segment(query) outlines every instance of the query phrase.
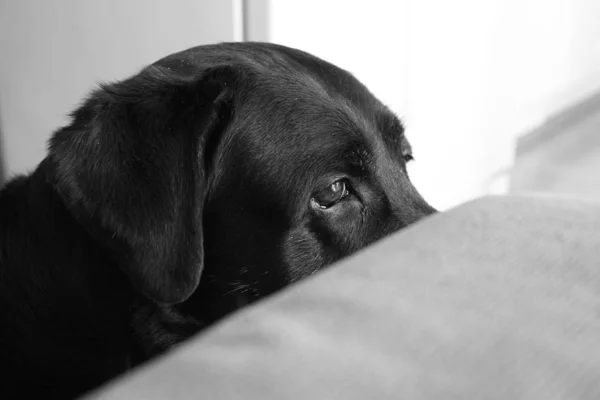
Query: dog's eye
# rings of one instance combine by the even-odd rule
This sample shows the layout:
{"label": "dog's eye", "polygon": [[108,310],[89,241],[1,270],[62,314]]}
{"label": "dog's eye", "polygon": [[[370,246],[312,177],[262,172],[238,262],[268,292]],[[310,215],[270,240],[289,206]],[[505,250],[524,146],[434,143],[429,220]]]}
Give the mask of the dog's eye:
{"label": "dog's eye", "polygon": [[329,208],[337,203],[349,194],[347,183],[345,180],[338,180],[333,183],[327,187],[317,192],[311,200],[320,208]]}

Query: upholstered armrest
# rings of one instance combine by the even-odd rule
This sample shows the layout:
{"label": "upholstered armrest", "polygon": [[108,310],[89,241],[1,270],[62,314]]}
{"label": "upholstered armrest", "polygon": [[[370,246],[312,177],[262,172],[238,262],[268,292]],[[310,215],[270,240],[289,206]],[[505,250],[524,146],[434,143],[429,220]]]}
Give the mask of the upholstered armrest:
{"label": "upholstered armrest", "polygon": [[435,216],[382,241],[323,272],[237,314],[163,358],[93,394],[96,399],[258,399],[265,400],[300,399],[600,399],[600,204],[545,198],[497,197],[481,199]]}

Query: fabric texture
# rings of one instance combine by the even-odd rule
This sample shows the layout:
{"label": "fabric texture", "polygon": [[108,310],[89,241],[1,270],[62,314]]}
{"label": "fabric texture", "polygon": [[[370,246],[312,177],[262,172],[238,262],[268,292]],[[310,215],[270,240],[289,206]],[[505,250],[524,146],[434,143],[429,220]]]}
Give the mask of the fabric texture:
{"label": "fabric texture", "polygon": [[163,358],[89,396],[96,399],[345,399],[600,399],[600,205],[565,199],[534,197],[491,197],[480,199],[435,216],[386,239],[315,276],[242,311]]}

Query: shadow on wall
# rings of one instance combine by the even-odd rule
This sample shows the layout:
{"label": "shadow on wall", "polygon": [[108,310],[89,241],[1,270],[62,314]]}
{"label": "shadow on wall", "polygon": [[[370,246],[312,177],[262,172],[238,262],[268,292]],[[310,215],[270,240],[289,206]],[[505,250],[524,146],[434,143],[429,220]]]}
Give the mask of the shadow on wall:
{"label": "shadow on wall", "polygon": [[511,174],[510,192],[542,192],[581,197],[600,201],[600,177],[597,172],[600,168],[600,114],[600,92],[556,115],[538,128],[518,140],[515,162]]}

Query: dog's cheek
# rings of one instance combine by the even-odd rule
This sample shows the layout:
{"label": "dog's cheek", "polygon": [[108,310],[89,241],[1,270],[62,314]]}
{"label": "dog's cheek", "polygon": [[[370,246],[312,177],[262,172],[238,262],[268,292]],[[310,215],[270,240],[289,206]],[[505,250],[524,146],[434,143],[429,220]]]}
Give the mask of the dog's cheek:
{"label": "dog's cheek", "polygon": [[339,260],[350,255],[366,245],[369,237],[365,237],[368,217],[362,210],[357,203],[349,205],[337,215],[332,215],[320,224],[318,231],[320,233],[318,236],[325,245],[329,257],[325,262],[330,263]]}
{"label": "dog's cheek", "polygon": [[312,232],[303,227],[291,231],[286,237],[283,243],[283,258],[288,274],[290,281],[293,282],[316,272],[326,264],[323,245]]}

